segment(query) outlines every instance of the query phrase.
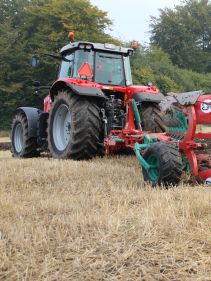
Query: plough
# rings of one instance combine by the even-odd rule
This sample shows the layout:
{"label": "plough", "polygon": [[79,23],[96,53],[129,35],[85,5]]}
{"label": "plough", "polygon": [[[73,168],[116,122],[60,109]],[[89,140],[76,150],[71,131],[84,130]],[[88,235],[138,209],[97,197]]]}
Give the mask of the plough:
{"label": "plough", "polygon": [[194,91],[185,93],[175,94],[173,93],[162,100],[159,105],[165,121],[168,126],[165,133],[154,133],[141,130],[141,118],[139,112],[137,103],[133,100],[128,101],[128,109],[129,111],[127,124],[124,130],[119,130],[111,131],[105,142],[107,155],[111,154],[126,147],[134,149],[138,161],[142,168],[144,179],[150,182],[153,186],[158,185],[174,185],[179,183],[183,172],[190,173],[191,179],[200,183],[211,184],[211,95],[206,95],[201,91]]}

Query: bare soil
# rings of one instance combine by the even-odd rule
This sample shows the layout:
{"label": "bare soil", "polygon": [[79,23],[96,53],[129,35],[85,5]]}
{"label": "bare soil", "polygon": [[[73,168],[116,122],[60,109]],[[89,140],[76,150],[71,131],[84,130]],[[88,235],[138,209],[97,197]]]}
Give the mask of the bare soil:
{"label": "bare soil", "polygon": [[9,137],[0,137],[0,150],[10,150],[11,145]]}

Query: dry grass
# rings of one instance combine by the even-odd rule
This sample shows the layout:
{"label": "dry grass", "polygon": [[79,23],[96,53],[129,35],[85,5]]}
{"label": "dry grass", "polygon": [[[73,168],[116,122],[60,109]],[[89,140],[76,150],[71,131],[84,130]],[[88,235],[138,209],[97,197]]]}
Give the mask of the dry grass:
{"label": "dry grass", "polygon": [[205,281],[211,280],[211,187],[193,187],[180,185],[180,187],[167,190],[162,189],[156,190],[145,186],[136,159],[131,157],[97,159],[86,162],[61,161],[44,158],[21,160],[12,159],[9,152],[0,152],[0,280],[18,281],[35,280],[56,281],[65,280],[119,280],[123,281],[142,280],[148,281],[155,280],[192,280]]}
{"label": "dry grass", "polygon": [[5,137],[1,137],[0,135],[0,143],[3,143],[10,142],[10,138],[6,136]]}

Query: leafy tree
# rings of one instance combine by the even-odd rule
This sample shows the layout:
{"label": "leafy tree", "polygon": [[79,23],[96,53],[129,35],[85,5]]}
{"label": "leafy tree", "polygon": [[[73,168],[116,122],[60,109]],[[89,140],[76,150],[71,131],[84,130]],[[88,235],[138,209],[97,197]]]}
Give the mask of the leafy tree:
{"label": "leafy tree", "polygon": [[165,53],[162,49],[153,47],[148,48],[139,48],[135,55],[132,59],[132,64],[133,82],[136,84],[146,84],[149,82],[151,82],[159,88],[162,93],[173,92],[183,92],[195,90],[202,90],[210,94],[211,84],[211,73],[206,74],[202,74],[195,72],[191,70],[187,70],[179,68],[173,64],[168,54]]}
{"label": "leafy tree", "polygon": [[[70,31],[75,31],[77,40],[85,40],[99,42],[109,42],[122,45],[122,43],[116,40],[106,33],[111,24],[107,14],[91,4],[89,0],[0,0],[0,65],[0,130],[9,129],[12,115],[18,106],[34,106],[41,107],[43,98],[46,93],[37,98],[32,95],[32,80],[37,79],[44,84],[50,83],[55,79],[57,62],[48,58],[42,58],[41,68],[35,70],[30,67],[30,61],[32,53],[58,53],[60,48],[68,42],[66,34]],[[161,17],[153,20],[152,31],[152,43],[161,47],[154,47],[144,48],[140,46],[132,60],[132,71],[134,84],[147,84],[151,82],[159,87],[163,93],[174,91],[180,92],[201,89],[210,93],[211,85],[211,74],[201,74],[192,70],[210,71],[211,60],[210,55],[211,50],[210,39],[210,4],[207,0],[200,1],[188,0],[174,10],[166,9],[161,11]],[[192,69],[194,70],[181,69],[180,67]]]}
{"label": "leafy tree", "polygon": [[132,64],[133,82],[136,84],[142,84],[146,85],[150,82],[157,86],[161,92],[166,93],[172,91],[180,91],[181,87],[174,80],[169,73],[169,69],[173,67],[172,63],[168,55],[158,48],[146,48],[140,47],[132,60]]}
{"label": "leafy tree", "polygon": [[172,62],[180,67],[201,72],[211,72],[211,4],[209,0],[185,0],[182,5],[176,6],[174,10],[166,8],[167,9],[160,10],[160,15],[158,18],[154,17],[152,18],[151,29],[152,34],[151,39],[152,44],[160,47],[171,56]]}
{"label": "leafy tree", "polygon": [[58,53],[61,47],[68,43],[67,35],[69,31],[76,31],[76,39],[103,42],[118,42],[106,33],[107,29],[112,23],[107,14],[91,4],[89,0],[0,0],[0,8],[1,12],[0,21],[0,62],[1,66],[0,71],[0,129],[9,128],[12,114],[18,106],[28,106],[32,105],[36,106],[41,105],[42,97],[35,99],[32,94],[32,81],[35,79],[41,80],[42,84],[47,84],[56,78],[56,62],[50,59],[43,59],[43,63],[39,70],[33,70],[30,66],[30,58],[33,53]]}

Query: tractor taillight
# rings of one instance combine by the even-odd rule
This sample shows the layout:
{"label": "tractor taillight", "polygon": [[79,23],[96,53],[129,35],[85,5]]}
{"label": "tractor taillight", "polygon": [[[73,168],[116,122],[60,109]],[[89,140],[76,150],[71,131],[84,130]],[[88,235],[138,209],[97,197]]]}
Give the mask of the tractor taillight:
{"label": "tractor taillight", "polygon": [[81,43],[80,45],[79,43],[79,47],[78,45],[79,49],[83,49],[90,50],[92,49],[92,45],[91,44],[87,44]]}
{"label": "tractor taillight", "polygon": [[84,49],[85,48],[85,44],[79,44],[78,48],[79,46],[79,49]]}
{"label": "tractor taillight", "polygon": [[135,50],[138,48],[138,42],[136,41],[132,41],[131,44],[131,48]]}
{"label": "tractor taillight", "polygon": [[92,45],[88,44],[89,45],[85,45],[85,47],[87,50],[91,50],[92,49]]}

